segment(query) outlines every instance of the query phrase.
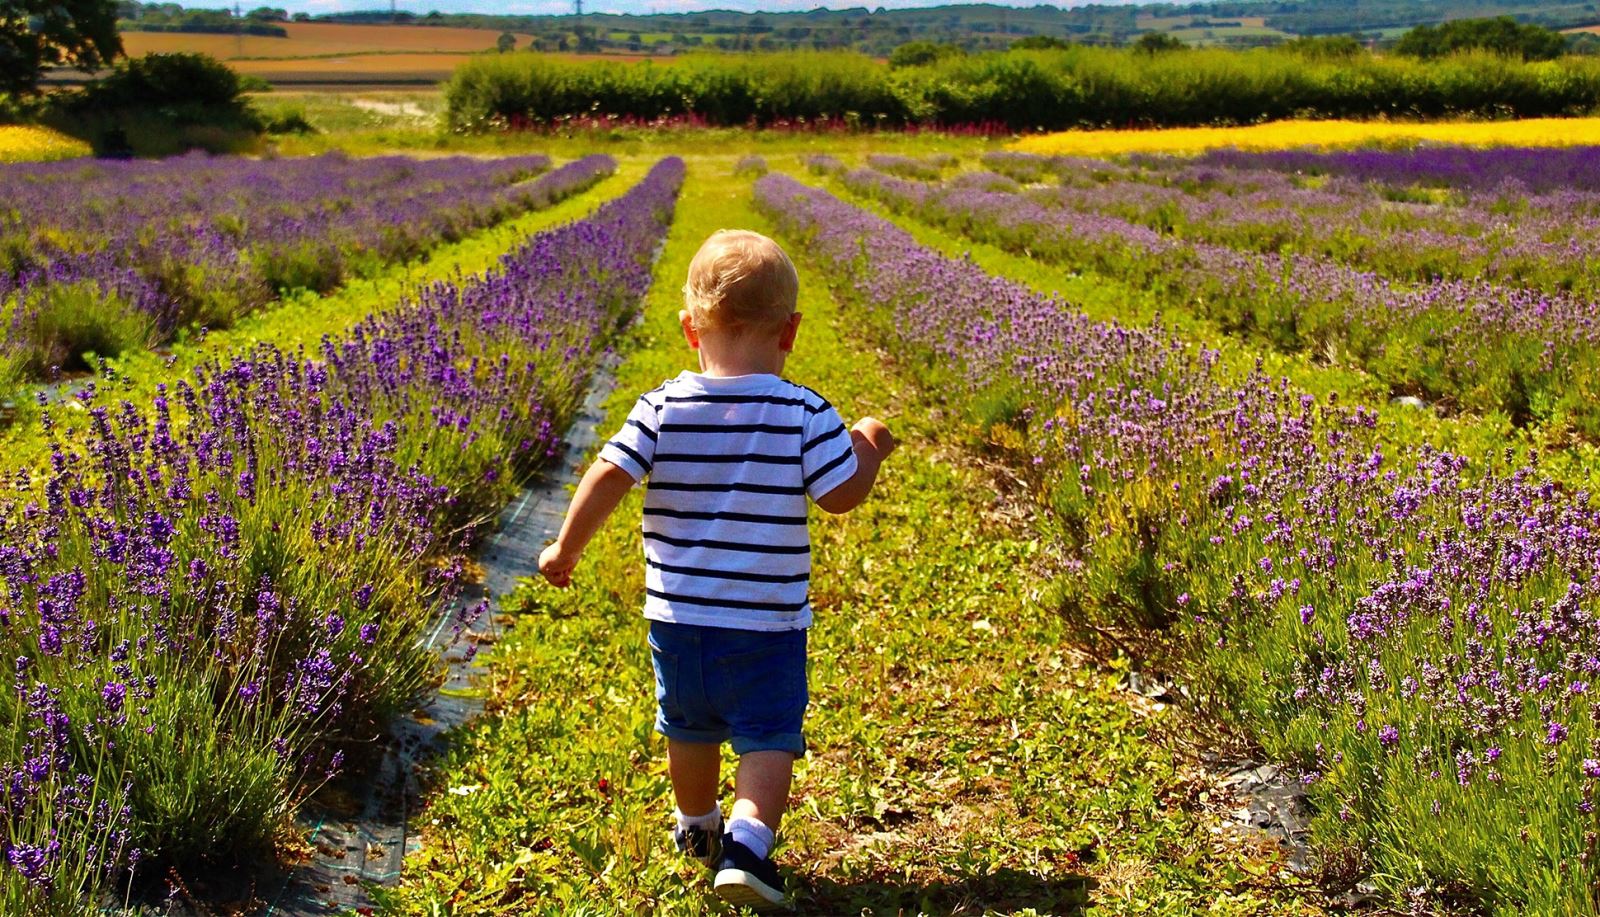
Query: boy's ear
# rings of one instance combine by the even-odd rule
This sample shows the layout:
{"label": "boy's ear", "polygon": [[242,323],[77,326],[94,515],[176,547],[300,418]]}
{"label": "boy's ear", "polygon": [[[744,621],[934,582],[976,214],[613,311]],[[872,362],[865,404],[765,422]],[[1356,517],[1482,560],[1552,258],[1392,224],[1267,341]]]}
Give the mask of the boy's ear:
{"label": "boy's ear", "polygon": [[800,312],[793,312],[789,318],[781,333],[779,341],[780,350],[784,352],[791,352],[795,343],[802,316]]}
{"label": "boy's ear", "polygon": [[680,310],[679,314],[680,322],[685,338],[690,348],[698,351],[700,346],[700,342],[698,333],[694,327],[690,313],[686,310]]}

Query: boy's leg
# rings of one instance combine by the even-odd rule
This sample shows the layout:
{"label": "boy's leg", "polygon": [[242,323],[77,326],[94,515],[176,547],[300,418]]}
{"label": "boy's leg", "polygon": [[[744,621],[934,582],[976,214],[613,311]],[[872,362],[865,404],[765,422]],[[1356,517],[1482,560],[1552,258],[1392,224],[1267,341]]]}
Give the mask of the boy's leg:
{"label": "boy's leg", "polygon": [[714,885],[720,897],[731,903],[762,909],[785,901],[784,883],[771,858],[778,825],[787,805],[795,754],[786,750],[762,749],[744,752],[740,757],[736,780],[736,797],[727,826],[728,835]]}
{"label": "boy's leg", "polygon": [[795,756],[788,751],[766,750],[748,752],[740,757],[736,774],[735,799],[729,819],[755,819],[775,833],[786,809],[791,785]]}
{"label": "boy's leg", "polygon": [[668,738],[668,766],[676,803],[680,812],[690,816],[695,816],[711,812],[717,803],[720,778],[720,743],[692,742]]}
{"label": "boy's leg", "polygon": [[721,838],[726,829],[717,795],[720,782],[720,742],[697,742],[668,738],[668,764],[676,805],[673,839],[680,852],[699,860],[707,866],[715,865],[722,852]]}

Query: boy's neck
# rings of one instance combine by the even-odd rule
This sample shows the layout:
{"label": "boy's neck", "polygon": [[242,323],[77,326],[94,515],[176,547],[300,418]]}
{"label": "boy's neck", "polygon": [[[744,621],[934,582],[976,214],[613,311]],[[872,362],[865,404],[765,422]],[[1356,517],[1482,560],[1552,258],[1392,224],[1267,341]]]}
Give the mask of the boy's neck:
{"label": "boy's neck", "polygon": [[760,374],[781,375],[787,353],[778,348],[764,349],[757,351],[753,348],[734,347],[726,349],[706,346],[706,342],[703,338],[698,352],[701,375],[713,377],[727,377]]}

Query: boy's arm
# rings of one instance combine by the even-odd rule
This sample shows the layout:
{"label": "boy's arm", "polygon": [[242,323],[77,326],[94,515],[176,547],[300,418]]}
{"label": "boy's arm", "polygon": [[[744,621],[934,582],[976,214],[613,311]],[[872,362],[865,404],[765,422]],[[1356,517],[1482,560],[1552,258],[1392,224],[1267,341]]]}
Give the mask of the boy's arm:
{"label": "boy's arm", "polygon": [[887,427],[875,418],[867,417],[857,422],[849,431],[858,467],[854,475],[814,501],[825,511],[835,514],[846,513],[861,504],[871,492],[882,463],[898,445]]}
{"label": "boy's arm", "polygon": [[580,481],[558,538],[540,554],[539,570],[551,585],[564,588],[570,585],[572,572],[590,540],[636,482],[628,472],[603,459],[594,462]]}

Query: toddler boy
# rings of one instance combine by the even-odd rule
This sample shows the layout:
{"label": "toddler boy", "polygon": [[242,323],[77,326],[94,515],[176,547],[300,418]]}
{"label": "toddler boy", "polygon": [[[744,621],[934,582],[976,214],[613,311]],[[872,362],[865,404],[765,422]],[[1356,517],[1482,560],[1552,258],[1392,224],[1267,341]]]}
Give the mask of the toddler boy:
{"label": "toddler boy", "polygon": [[[845,513],[864,501],[895,441],[883,423],[867,417],[847,431],[835,409],[817,393],[779,377],[799,328],[797,271],[776,242],[752,231],[719,231],[705,242],[690,265],[680,322],[688,345],[698,353],[700,373],[684,372],[638,399],[625,424],[580,482],[558,539],[540,555],[540,571],[554,586],[565,587],[588,541],[633,485],[649,477],[643,515],[649,631],[658,703],[656,729],[667,737],[669,770],[677,806],[674,838],[680,850],[717,869],[714,888],[728,902],[762,908],[784,902],[783,884],[770,858],[776,831],[787,803],[795,758],[806,751],[801,722],[807,705],[806,640],[811,614],[807,599],[810,562],[806,498],[832,513]],[[738,759],[733,806],[725,824],[718,799],[721,742],[730,740]]]}

